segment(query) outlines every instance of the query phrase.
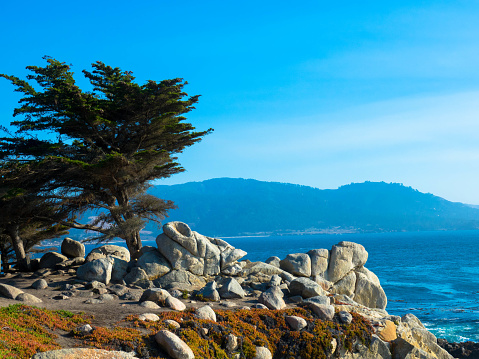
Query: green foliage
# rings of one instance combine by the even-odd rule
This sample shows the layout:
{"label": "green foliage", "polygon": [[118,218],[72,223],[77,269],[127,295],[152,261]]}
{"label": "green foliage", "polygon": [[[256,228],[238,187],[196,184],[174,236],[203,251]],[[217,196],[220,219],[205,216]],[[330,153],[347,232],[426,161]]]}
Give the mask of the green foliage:
{"label": "green foliage", "polygon": [[0,354],[2,358],[29,358],[39,351],[47,351],[61,348],[55,341],[57,336],[54,332],[58,329],[63,330],[69,330],[82,323],[89,323],[91,319],[83,314],[74,314],[63,311],[53,311],[27,306],[20,304],[0,308],[0,326],[2,329],[0,332]]}
{"label": "green foliage", "polygon": [[54,200],[42,195],[42,186],[51,180],[47,170],[42,169],[39,163],[5,161],[0,163],[0,233],[1,251],[3,260],[9,262],[10,252],[15,253],[15,257],[20,269],[29,269],[26,260],[26,253],[36,244],[47,238],[53,238],[67,233],[64,227],[57,223],[68,217],[69,211],[63,208]]}
{"label": "green foliage", "polygon": [[[0,353],[6,358],[28,358],[36,352],[60,349],[55,342],[55,329],[69,330],[72,338],[78,341],[77,346],[114,350],[134,351],[141,357],[167,358],[155,341],[154,336],[159,330],[166,329],[174,333],[187,343],[197,358],[224,359],[233,357],[236,352],[243,358],[249,359],[255,356],[257,346],[267,346],[275,358],[287,358],[299,355],[303,358],[331,358],[331,339],[336,338],[339,347],[351,351],[353,343],[358,340],[366,346],[370,344],[372,329],[370,323],[360,316],[353,313],[353,322],[348,325],[333,321],[324,321],[317,319],[311,311],[299,308],[280,310],[269,310],[257,309],[232,311],[228,310],[216,310],[217,322],[195,318],[194,310],[189,309],[183,312],[165,311],[158,313],[160,320],[156,322],[140,321],[136,315],[132,315],[118,322],[111,328],[96,326],[92,332],[85,335],[73,329],[81,323],[90,323],[92,318],[82,314],[76,315],[63,311],[51,311],[23,305],[14,305],[0,309]],[[301,331],[292,331],[285,319],[285,315],[294,315],[304,318],[309,325]],[[228,352],[225,346],[225,339],[228,334],[234,334],[239,340],[239,346],[235,352]],[[164,323],[167,318],[181,323],[181,328],[174,328]]]}
{"label": "green foliage", "polygon": [[[158,82],[149,80],[143,85],[137,84],[131,72],[108,66],[99,61],[91,65],[94,70],[81,72],[93,87],[93,91],[83,91],[76,84],[69,65],[45,56],[46,67],[31,66],[27,67],[31,74],[24,80],[8,75],[0,75],[11,82],[24,95],[13,114],[23,118],[12,123],[17,129],[17,135],[3,138],[0,143],[0,153],[4,161],[21,161],[40,163],[54,177],[42,189],[44,195],[54,197],[60,205],[74,213],[81,213],[86,210],[96,210],[101,212],[93,223],[81,224],[72,218],[67,222],[71,227],[92,230],[99,233],[98,239],[107,240],[116,236],[125,239],[131,252],[137,253],[141,247],[139,231],[147,220],[158,222],[174,207],[173,203],[145,194],[150,181],[167,177],[184,170],[177,161],[175,155],[197,142],[213,129],[197,132],[192,124],[185,122],[185,114],[192,110],[199,96],[188,96],[182,89],[187,83],[178,78]],[[47,133],[53,133],[56,138],[47,137]]]}

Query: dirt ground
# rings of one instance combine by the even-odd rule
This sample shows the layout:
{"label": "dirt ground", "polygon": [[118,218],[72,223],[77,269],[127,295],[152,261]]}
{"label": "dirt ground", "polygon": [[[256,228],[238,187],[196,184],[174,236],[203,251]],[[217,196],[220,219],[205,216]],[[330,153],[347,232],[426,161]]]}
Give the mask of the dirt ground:
{"label": "dirt ground", "polygon": [[[52,310],[66,310],[75,313],[83,312],[95,316],[91,324],[97,326],[110,327],[130,314],[157,313],[163,311],[170,311],[171,309],[164,307],[157,309],[152,309],[141,307],[137,301],[117,299],[99,304],[90,304],[84,302],[88,299],[100,297],[97,293],[90,297],[91,289],[79,289],[78,294],[65,300],[53,298],[62,294],[60,287],[67,283],[71,284],[80,283],[75,275],[65,274],[54,274],[44,278],[48,283],[48,287],[42,290],[32,289],[31,284],[40,278],[30,273],[18,273],[12,275],[0,276],[0,283],[2,283],[14,286],[41,299],[43,303],[35,303],[21,302],[14,300],[5,298],[0,296],[0,306],[4,307],[9,305],[22,303]],[[247,297],[243,299],[231,300],[209,303],[214,309],[226,309],[225,302],[233,304],[238,308],[251,305],[257,303],[256,297]],[[204,306],[206,303],[193,300],[178,298],[185,304],[187,308]],[[129,291],[141,294],[144,289],[130,289]]]}

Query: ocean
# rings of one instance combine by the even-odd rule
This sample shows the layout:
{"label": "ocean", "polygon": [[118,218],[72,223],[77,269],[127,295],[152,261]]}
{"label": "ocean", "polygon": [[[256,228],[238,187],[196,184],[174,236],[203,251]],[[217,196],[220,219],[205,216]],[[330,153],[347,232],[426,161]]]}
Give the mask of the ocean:
{"label": "ocean", "polygon": [[[439,338],[444,338],[451,342],[461,342],[469,340],[479,342],[479,231],[435,231],[433,232],[401,232],[397,233],[297,235],[223,238],[232,245],[249,253],[243,258],[253,261],[264,261],[271,256],[276,256],[282,259],[289,253],[305,253],[311,249],[330,248],[341,241],[350,241],[362,244],[370,254],[365,266],[376,274],[379,278],[388,298],[387,310],[389,314],[402,316],[407,313],[412,313],[418,317],[429,330]],[[156,245],[154,241],[144,241],[143,245]],[[95,246],[90,244],[87,247],[87,253]]]}

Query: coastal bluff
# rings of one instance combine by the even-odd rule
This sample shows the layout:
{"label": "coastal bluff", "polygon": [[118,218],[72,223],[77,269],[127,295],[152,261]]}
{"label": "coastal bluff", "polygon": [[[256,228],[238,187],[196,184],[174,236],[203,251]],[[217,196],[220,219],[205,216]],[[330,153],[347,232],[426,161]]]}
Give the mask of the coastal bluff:
{"label": "coastal bluff", "polygon": [[[70,275],[71,281],[62,285],[62,293],[55,300],[76,300],[84,306],[111,306],[120,301],[136,307],[138,314],[143,307],[143,320],[159,321],[162,311],[192,313],[198,322],[194,326],[203,340],[219,340],[221,351],[229,358],[308,358],[300,343],[306,338],[326,340],[320,355],[308,357],[359,359],[364,358],[404,359],[409,358],[446,359],[454,358],[437,344],[437,340],[414,315],[396,316],[387,312],[387,297],[377,276],[366,268],[368,253],[361,244],[343,241],[328,249],[313,249],[305,253],[292,253],[283,258],[273,256],[260,263],[242,259],[247,253],[220,239],[208,237],[191,230],[187,224],[180,222],[171,222],[163,225],[163,232],[156,239],[157,247],[144,247],[136,260],[131,259],[128,251],[121,246],[107,245],[94,249],[85,257],[83,244],[66,238],[61,248],[62,254],[46,253],[41,259],[32,261],[33,278],[37,278],[28,289],[0,283],[0,296],[16,301],[39,305],[48,300],[35,295],[35,291],[56,285],[46,281],[52,273]],[[215,332],[219,324],[226,326],[220,306],[247,318],[248,312],[261,311],[260,317],[270,317],[265,329],[274,330],[274,326],[287,325],[281,330],[288,333],[279,338],[271,336],[268,340],[249,339],[255,332],[237,332],[231,328]],[[197,344],[181,339],[190,322],[178,321],[157,332],[154,338],[159,348],[171,358],[194,358]],[[35,358],[56,357],[53,351],[35,354]],[[294,344],[285,340],[287,336],[298,338]],[[243,343],[256,343],[250,352]],[[318,333],[318,322],[325,332]],[[346,339],[341,333],[350,333]],[[71,349],[73,358],[75,349]]]}

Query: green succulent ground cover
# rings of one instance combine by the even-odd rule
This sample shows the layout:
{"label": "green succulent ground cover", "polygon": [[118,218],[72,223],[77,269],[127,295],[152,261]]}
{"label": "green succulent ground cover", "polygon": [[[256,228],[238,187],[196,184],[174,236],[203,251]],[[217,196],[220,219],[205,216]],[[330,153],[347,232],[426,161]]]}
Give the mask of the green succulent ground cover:
{"label": "green succulent ground cover", "polygon": [[[23,305],[13,305],[0,309],[0,358],[29,358],[37,352],[61,348],[55,341],[59,330],[66,331],[77,347],[88,347],[112,350],[134,351],[139,358],[169,358],[155,343],[154,336],[160,329],[168,329],[184,340],[190,347],[197,358],[231,358],[233,354],[225,350],[225,339],[228,334],[233,334],[239,338],[239,348],[235,351],[240,353],[242,358],[254,358],[256,346],[264,346],[269,348],[275,358],[291,358],[300,354],[302,358],[327,358],[331,356],[331,342],[334,337],[340,348],[350,350],[356,339],[366,345],[370,343],[372,331],[370,323],[362,317],[353,313],[353,322],[348,325],[333,321],[321,321],[311,311],[301,308],[278,310],[255,309],[247,310],[216,310],[217,322],[196,319],[193,310],[183,312],[167,311],[159,313],[160,321],[156,322],[141,321],[136,314],[119,321],[113,328],[95,326],[91,334],[83,335],[75,329],[84,323],[91,323],[92,318],[84,314],[75,314],[64,311],[51,311]],[[288,314],[304,318],[309,325],[301,331],[292,331],[285,319]],[[175,329],[164,322],[168,318],[181,323],[181,328]]]}

